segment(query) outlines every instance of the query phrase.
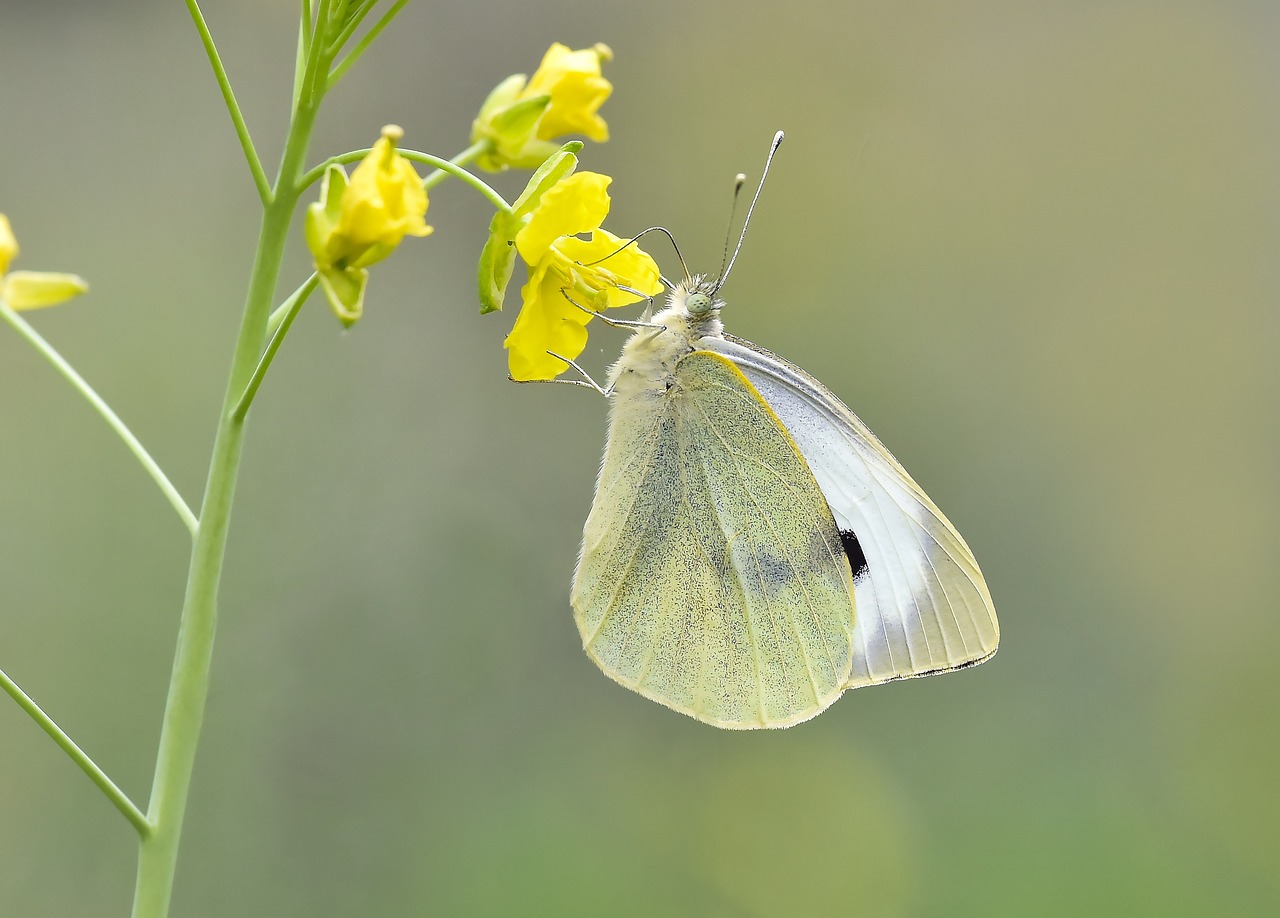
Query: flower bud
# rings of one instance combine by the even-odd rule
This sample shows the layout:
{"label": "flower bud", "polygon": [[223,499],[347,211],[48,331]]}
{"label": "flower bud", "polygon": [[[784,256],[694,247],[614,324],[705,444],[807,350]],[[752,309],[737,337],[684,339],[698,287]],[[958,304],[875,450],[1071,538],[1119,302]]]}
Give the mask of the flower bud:
{"label": "flower bud", "polygon": [[597,111],[612,92],[612,86],[602,75],[601,64],[612,59],[612,51],[602,43],[579,52],[557,42],[550,47],[537,71],[529,78],[519,74],[507,78],[490,93],[473,124],[472,143],[487,141],[488,149],[477,158],[478,166],[492,172],[510,168],[534,168],[555,151],[554,139],[570,133],[579,133],[599,143],[608,139],[608,127]]}

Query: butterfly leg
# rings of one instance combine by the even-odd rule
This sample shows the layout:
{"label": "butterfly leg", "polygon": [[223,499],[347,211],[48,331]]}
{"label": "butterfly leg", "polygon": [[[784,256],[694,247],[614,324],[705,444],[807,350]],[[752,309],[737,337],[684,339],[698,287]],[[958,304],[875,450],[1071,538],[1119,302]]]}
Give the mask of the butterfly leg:
{"label": "butterfly leg", "polygon": [[610,397],[613,389],[612,384],[607,388],[601,387],[582,367],[573,360],[548,350],[546,353],[551,356],[564,361],[581,375],[585,381],[573,380],[562,380],[565,382],[590,387],[606,398]]}
{"label": "butterfly leg", "polygon": [[553,383],[574,385],[592,389],[607,398],[611,396],[613,387],[606,388],[602,387],[574,361],[568,358],[550,351],[546,351],[547,354],[565,362],[583,376],[583,380],[565,379],[545,379],[517,380],[508,375],[509,381],[520,383]]}
{"label": "butterfly leg", "polygon": [[[648,321],[637,321],[614,319],[607,316],[601,312],[591,309],[575,301],[569,294],[568,289],[562,289],[561,293],[573,306],[599,319],[612,327],[621,328],[648,328],[665,330],[665,326],[656,325]],[[648,301],[645,312],[646,316],[651,312],[653,298],[629,287],[617,286],[619,290],[642,297]]]}

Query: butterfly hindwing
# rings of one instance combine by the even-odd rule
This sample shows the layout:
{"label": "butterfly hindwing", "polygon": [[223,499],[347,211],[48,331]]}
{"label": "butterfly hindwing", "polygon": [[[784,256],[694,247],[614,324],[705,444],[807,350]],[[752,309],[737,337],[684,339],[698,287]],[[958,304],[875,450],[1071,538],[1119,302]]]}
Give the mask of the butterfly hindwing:
{"label": "butterfly hindwing", "polygon": [[586,650],[606,673],[622,684],[675,709],[723,728],[786,727],[820,712],[838,697],[850,679],[853,653],[853,578],[832,512],[802,454],[767,403],[732,362],[708,351],[694,351],[676,364],[673,385],[666,393],[637,398],[614,398],[605,453],[573,587],[572,604]]}

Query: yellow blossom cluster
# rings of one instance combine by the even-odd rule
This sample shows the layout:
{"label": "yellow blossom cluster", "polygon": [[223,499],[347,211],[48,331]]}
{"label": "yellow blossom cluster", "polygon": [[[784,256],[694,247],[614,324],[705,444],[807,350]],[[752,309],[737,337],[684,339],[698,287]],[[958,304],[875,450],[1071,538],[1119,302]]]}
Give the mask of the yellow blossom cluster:
{"label": "yellow blossom cluster", "polygon": [[[558,146],[552,139],[573,132],[601,142],[608,138],[608,127],[598,111],[613,89],[600,70],[613,54],[604,44],[577,51],[554,43],[531,78],[520,73],[505,80],[487,97],[472,127],[473,155],[482,168],[496,171],[512,167],[537,169],[524,192],[511,207],[496,213],[478,268],[482,313],[500,309],[518,256],[528,265],[529,277],[522,290],[523,307],[506,342],[511,377],[518,380],[553,379],[585,349],[587,324],[598,310],[630,304],[661,291],[657,265],[639,248],[601,228],[609,209],[608,176],[585,172],[574,175],[581,141]],[[305,230],[322,288],[334,312],[348,326],[362,315],[369,266],[386,257],[407,235],[424,236],[432,231],[425,223],[427,197],[421,178],[396,147],[404,132],[391,125],[348,178],[341,166],[331,164],[324,174],[320,199],[308,207]]]}

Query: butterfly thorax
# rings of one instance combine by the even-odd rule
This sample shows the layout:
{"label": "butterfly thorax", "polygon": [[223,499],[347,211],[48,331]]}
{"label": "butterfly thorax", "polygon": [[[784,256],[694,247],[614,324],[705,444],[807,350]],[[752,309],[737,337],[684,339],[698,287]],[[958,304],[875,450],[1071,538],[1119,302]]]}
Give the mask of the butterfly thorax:
{"label": "butterfly thorax", "polygon": [[610,371],[609,378],[615,394],[623,398],[647,395],[662,395],[674,386],[675,368],[679,360],[697,348],[700,340],[707,337],[722,337],[723,327],[719,315],[723,302],[715,298],[715,282],[700,276],[695,276],[676,287],[669,296],[667,306],[651,318],[653,327],[638,329],[625,344],[620,358]]}

